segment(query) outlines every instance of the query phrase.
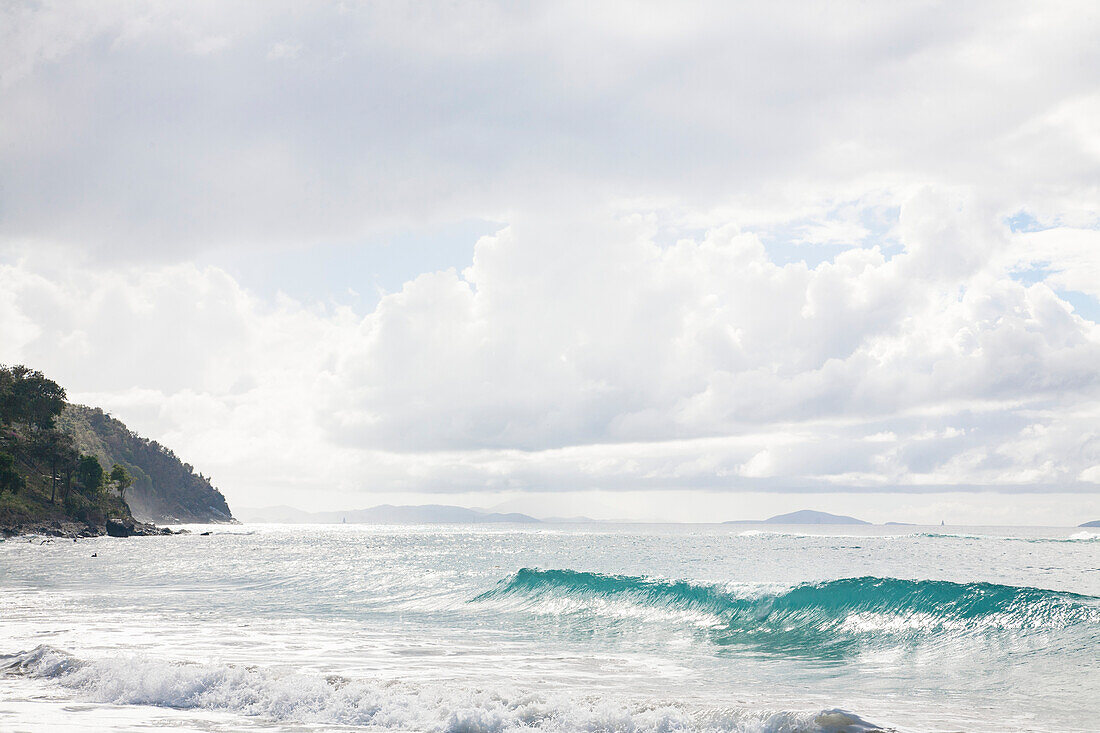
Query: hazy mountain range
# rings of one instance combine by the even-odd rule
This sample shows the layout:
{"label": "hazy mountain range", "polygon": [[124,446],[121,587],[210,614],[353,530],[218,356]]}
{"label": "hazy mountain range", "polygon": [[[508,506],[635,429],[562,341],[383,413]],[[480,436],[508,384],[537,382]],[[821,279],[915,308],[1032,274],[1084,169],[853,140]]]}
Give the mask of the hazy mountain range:
{"label": "hazy mountain range", "polygon": [[[346,523],[399,524],[461,523],[587,523],[600,521],[583,516],[537,518],[520,512],[502,512],[448,505],[381,505],[364,509],[336,511],[309,512],[287,506],[278,506],[258,508],[237,508],[236,515],[241,521],[256,523],[284,523],[291,524],[310,523],[323,524]],[[814,524],[870,524],[864,521],[850,517],[811,510],[804,510],[760,520],[734,520],[725,523]]]}
{"label": "hazy mountain range", "polygon": [[340,511],[308,512],[287,506],[238,509],[237,516],[242,521],[256,523],[284,523],[293,524],[310,523],[325,524],[348,523],[383,524],[459,523],[537,523],[542,520],[520,513],[500,513],[447,505],[430,505],[408,506],[382,505],[364,509]]}
{"label": "hazy mountain range", "polygon": [[826,512],[811,510],[801,510],[793,512],[774,516],[764,520],[731,520],[723,523],[725,524],[756,523],[800,525],[821,525],[825,524],[846,525],[867,525],[871,523],[848,516],[831,514]]}
{"label": "hazy mountain range", "polygon": [[[563,517],[551,516],[539,518],[521,512],[503,512],[450,505],[390,505],[386,504],[364,509],[337,511],[310,512],[287,506],[236,509],[235,515],[241,521],[253,523],[318,524],[354,523],[359,524],[435,524],[444,523],[467,524],[489,523],[552,524],[617,522],[613,520],[597,520],[583,516]],[[728,520],[722,524],[829,525],[871,525],[871,523],[854,517],[813,510],[801,510],[760,520]],[[1100,527],[1100,520],[1079,525],[1083,527]],[[886,522],[888,526],[915,526],[904,522]]]}

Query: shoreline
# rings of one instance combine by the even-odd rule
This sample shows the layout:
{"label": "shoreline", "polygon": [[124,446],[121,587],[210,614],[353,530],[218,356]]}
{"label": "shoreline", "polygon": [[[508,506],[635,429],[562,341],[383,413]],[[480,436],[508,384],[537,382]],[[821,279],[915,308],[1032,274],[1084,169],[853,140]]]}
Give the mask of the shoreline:
{"label": "shoreline", "polygon": [[159,527],[151,523],[139,522],[133,519],[117,520],[111,519],[101,524],[86,523],[69,519],[46,519],[18,523],[0,527],[0,539],[7,540],[22,537],[39,537],[77,540],[103,536],[120,537],[143,536],[159,536],[191,533],[188,529],[173,530],[168,527]]}

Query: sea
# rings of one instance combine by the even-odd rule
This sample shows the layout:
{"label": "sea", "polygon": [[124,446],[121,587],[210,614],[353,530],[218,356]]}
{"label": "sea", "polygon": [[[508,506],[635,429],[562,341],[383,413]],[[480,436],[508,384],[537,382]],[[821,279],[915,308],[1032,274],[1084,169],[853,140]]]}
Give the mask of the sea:
{"label": "sea", "polygon": [[20,537],[0,542],[0,727],[2,731],[551,731],[750,731],[762,733],[901,731],[1100,731],[1100,529],[990,527],[703,525],[482,525],[289,525],[191,526],[191,535],[73,540]]}

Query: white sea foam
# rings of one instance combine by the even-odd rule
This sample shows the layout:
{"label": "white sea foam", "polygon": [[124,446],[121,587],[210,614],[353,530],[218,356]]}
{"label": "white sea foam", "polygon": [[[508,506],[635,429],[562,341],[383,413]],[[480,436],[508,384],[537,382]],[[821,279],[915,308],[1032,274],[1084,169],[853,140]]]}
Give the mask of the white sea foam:
{"label": "white sea foam", "polygon": [[760,733],[859,733],[881,729],[843,710],[800,712],[719,708],[693,711],[676,704],[655,702],[627,703],[595,697],[576,698],[547,696],[523,691],[468,689],[316,676],[252,666],[183,664],[145,658],[111,658],[83,660],[51,647],[41,646],[27,652],[0,658],[5,673],[47,680],[66,689],[87,702],[222,711],[287,723],[367,726],[372,728],[467,733],[493,733],[534,728],[549,731],[742,731]]}

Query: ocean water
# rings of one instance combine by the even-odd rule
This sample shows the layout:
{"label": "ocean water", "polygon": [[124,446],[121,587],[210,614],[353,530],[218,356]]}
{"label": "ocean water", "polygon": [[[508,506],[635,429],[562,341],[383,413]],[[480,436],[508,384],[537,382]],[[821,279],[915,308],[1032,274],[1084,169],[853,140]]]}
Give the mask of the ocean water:
{"label": "ocean water", "polygon": [[1100,531],[1008,528],[661,526],[297,526],[196,527],[189,536],[68,541],[19,538],[0,543],[0,731],[174,730],[643,731],[1094,731],[1100,729]]}

